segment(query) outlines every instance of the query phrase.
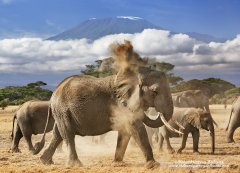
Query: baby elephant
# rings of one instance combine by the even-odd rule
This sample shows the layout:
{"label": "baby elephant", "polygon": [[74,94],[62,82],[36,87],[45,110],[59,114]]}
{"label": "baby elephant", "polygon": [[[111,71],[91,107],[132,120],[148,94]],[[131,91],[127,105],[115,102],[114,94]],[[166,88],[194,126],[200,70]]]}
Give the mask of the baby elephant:
{"label": "baby elephant", "polygon": [[[169,120],[169,123],[173,128],[178,129],[183,132],[182,138],[182,142],[181,147],[177,150],[179,151],[176,152],[181,153],[184,148],[185,148],[187,139],[188,138],[188,134],[191,133],[193,138],[193,152],[200,152],[198,151],[199,139],[200,135],[199,130],[201,128],[210,131],[212,148],[212,153],[214,153],[215,147],[215,138],[214,127],[213,123],[215,123],[210,113],[202,109],[196,108],[174,108],[174,113],[172,117],[173,118]],[[179,137],[179,134],[173,132],[168,130],[165,125],[159,128],[159,149],[161,152],[164,139],[166,140],[167,145],[167,149],[169,153],[173,153],[175,151],[174,150],[170,144],[169,138],[174,137]]]}
{"label": "baby elephant", "polygon": [[[38,134],[42,134],[44,131],[45,126],[47,118],[48,112],[49,101],[29,101],[25,103],[15,112],[13,120],[12,138],[12,142],[11,151],[14,152],[20,152],[19,148],[18,147],[20,139],[23,137],[27,140],[28,148],[34,155],[35,151],[31,139],[32,134],[36,135]],[[51,131],[53,128],[54,121],[53,117],[50,117],[49,123],[47,128],[47,132]],[[14,128],[14,125],[16,119],[16,124]]]}

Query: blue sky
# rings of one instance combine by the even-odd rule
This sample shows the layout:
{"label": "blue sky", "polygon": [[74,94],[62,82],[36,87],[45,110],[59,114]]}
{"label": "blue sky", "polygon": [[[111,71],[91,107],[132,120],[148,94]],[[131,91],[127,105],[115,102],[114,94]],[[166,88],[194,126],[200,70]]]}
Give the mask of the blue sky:
{"label": "blue sky", "polygon": [[[107,51],[108,45],[115,41],[129,39],[133,43],[135,50],[143,56],[151,56],[155,57],[160,61],[170,62],[176,66],[173,72],[187,80],[194,78],[201,79],[211,77],[215,77],[224,79],[240,86],[240,17],[240,0],[153,0],[149,1],[145,0],[0,0],[0,87],[12,85],[22,85],[39,80],[46,82],[53,88],[62,80],[67,76],[78,73],[85,68],[85,64],[92,64],[96,60],[102,57],[108,57]],[[44,39],[71,28],[90,18],[98,18],[113,17],[116,16],[135,16],[143,18],[167,30],[145,30],[141,33],[137,34],[120,34],[101,38],[92,42],[83,39],[74,41],[49,41]],[[227,38],[228,41],[221,43],[201,43],[183,34],[177,34],[180,32],[196,32],[210,35],[221,38]],[[175,31],[176,34],[170,35],[168,31]]]}
{"label": "blue sky", "polygon": [[47,37],[58,33],[74,26],[87,19],[92,17],[101,18],[113,16],[138,16],[146,19],[155,24],[172,31],[184,32],[188,31],[209,34],[217,37],[232,38],[236,36],[236,34],[240,33],[240,0],[201,0],[197,1],[193,0],[153,0],[149,1],[143,0],[0,0],[0,38],[9,37],[13,37],[25,35],[29,35]]}

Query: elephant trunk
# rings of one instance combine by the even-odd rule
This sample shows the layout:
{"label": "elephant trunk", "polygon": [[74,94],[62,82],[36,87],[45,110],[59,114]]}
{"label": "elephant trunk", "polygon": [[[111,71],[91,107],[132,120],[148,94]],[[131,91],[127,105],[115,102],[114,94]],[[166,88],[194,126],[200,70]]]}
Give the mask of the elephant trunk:
{"label": "elephant trunk", "polygon": [[215,151],[215,132],[213,123],[209,124],[209,128],[208,126],[210,132],[211,138],[212,151],[212,155]]}
{"label": "elephant trunk", "polygon": [[170,88],[168,93],[167,91],[164,95],[163,95],[156,98],[155,101],[154,106],[157,112],[159,112],[163,114],[166,120],[167,121],[168,121],[172,118],[173,112],[174,107],[173,106],[172,95],[171,97]]}

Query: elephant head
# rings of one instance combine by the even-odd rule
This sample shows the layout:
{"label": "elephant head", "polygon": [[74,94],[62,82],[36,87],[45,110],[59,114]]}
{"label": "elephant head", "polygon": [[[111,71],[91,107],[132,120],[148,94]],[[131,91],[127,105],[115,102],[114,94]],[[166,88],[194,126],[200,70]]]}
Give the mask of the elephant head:
{"label": "elephant head", "polygon": [[210,131],[211,139],[212,149],[212,153],[214,153],[215,149],[215,134],[214,125],[214,121],[211,115],[208,111],[201,109],[191,109],[186,113],[185,118],[185,122],[190,124],[199,129],[204,129],[208,131]]}
{"label": "elephant head", "polygon": [[[117,72],[115,83],[117,95],[123,104],[127,105],[131,110],[141,109],[145,111],[150,107],[154,107],[158,113],[160,111],[167,122],[172,116],[173,112],[173,104],[168,81],[166,77],[165,73],[157,71],[151,70],[147,65],[147,60],[142,58],[134,51],[132,46],[129,41],[125,41],[125,44],[114,44],[110,46],[112,50],[114,57],[115,62],[114,66]],[[153,121],[149,119],[145,114],[142,122],[151,127],[159,127],[164,124],[160,117]],[[132,104],[132,100],[134,100],[134,104]]]}
{"label": "elephant head", "polygon": [[150,107],[154,107],[157,112],[161,112],[164,116],[167,121],[172,117],[173,111],[173,104],[169,85],[165,73],[157,71],[150,70],[149,68],[143,68],[145,67],[141,68],[140,67],[139,73],[140,85],[143,102],[143,106],[144,110],[146,110]]}

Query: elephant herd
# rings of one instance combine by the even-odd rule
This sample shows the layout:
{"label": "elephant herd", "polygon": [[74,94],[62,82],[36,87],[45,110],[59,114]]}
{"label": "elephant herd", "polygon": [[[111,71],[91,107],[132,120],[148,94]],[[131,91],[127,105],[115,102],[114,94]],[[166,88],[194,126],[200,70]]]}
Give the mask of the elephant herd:
{"label": "elephant herd", "polygon": [[[151,144],[151,140],[148,135],[152,136],[149,128],[154,128],[152,135],[157,129],[157,136],[160,150],[164,139],[167,143],[167,148],[170,153],[174,151],[169,142],[169,138],[182,136],[182,144],[178,151],[181,152],[185,146],[188,134],[191,133],[193,137],[193,151],[198,153],[199,131],[200,128],[210,131],[212,146],[212,153],[214,153],[215,147],[215,142],[214,121],[210,113],[208,103],[208,98],[199,90],[191,90],[171,95],[170,89],[167,78],[163,72],[151,70],[147,65],[147,61],[139,56],[133,49],[132,44],[127,40],[123,44],[115,43],[110,45],[110,50],[114,59],[114,69],[117,73],[111,76],[100,78],[84,75],[75,75],[67,78],[60,82],[53,93],[50,101],[30,101],[23,104],[16,112],[13,119],[12,142],[11,150],[14,152],[19,152],[19,141],[23,136],[26,140],[30,151],[34,154],[38,154],[44,146],[46,133],[52,130],[52,137],[50,143],[45,149],[40,157],[41,162],[45,164],[53,164],[52,158],[57,148],[63,141],[67,144],[68,152],[68,165],[73,166],[81,166],[82,164],[77,154],[75,146],[75,135],[86,136],[97,136],[113,130],[118,132],[117,143],[113,164],[121,164],[131,136],[140,148],[145,158],[147,168],[157,167],[160,164],[154,160]],[[233,114],[228,127],[230,132],[229,141],[232,141],[232,135],[237,126],[233,122],[240,122],[240,97],[234,104],[232,112]],[[41,141],[37,143],[33,146],[31,139],[32,134],[43,134]],[[154,120],[147,115],[149,108],[155,109],[157,116]]]}

